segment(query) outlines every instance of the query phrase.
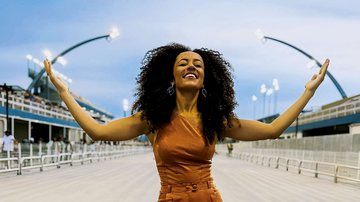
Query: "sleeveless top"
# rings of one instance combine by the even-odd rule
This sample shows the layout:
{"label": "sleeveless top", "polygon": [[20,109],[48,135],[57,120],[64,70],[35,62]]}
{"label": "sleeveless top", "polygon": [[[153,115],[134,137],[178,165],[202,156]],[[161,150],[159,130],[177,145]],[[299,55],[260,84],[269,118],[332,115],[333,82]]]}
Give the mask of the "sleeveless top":
{"label": "sleeveless top", "polygon": [[[194,201],[222,202],[220,194],[213,183],[213,179],[211,175],[211,166],[212,160],[215,150],[215,140],[212,144],[208,144],[202,132],[201,126],[191,119],[183,116],[175,112],[172,116],[169,124],[159,130],[154,140],[153,148],[157,169],[159,173],[161,184],[161,188],[158,201],[181,201],[185,202]],[[193,188],[188,189],[189,185]],[[195,188],[199,186],[199,190]]]}
{"label": "sleeveless top", "polygon": [[[211,170],[212,158],[215,151],[215,141],[211,144],[207,143],[205,138],[202,133],[201,127],[195,123],[190,119],[184,117],[177,113],[173,113],[170,123],[158,131],[153,146],[153,150],[160,179],[162,188],[166,186],[183,186],[191,184],[200,184],[206,182],[213,182],[213,179],[211,175]],[[160,191],[159,202],[164,200],[160,200],[162,192]],[[216,192],[216,187],[211,188]],[[218,200],[215,201],[221,201],[220,195]],[[189,201],[187,200],[178,200],[181,201]],[[204,202],[208,200],[200,200]]]}

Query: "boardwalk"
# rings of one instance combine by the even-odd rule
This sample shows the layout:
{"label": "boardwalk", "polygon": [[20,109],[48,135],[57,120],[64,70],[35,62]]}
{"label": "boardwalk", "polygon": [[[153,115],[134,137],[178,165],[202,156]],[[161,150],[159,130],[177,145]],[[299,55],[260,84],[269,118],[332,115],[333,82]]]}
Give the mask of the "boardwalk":
{"label": "boardwalk", "polygon": [[[64,166],[60,169],[48,168],[43,172],[35,171],[26,171],[21,177],[10,173],[0,175],[0,202],[26,201],[43,202],[51,201],[99,202],[121,201],[136,202],[156,201],[159,190],[159,181],[152,153],[133,156],[125,157],[119,159],[102,161],[90,164],[73,166]],[[213,176],[225,202],[242,201],[260,202],[265,201],[283,202],[310,201],[360,201],[360,185],[345,183],[334,184],[331,179],[321,178],[317,179],[306,175],[299,175],[294,172],[288,172],[249,163],[220,156],[214,156]]]}

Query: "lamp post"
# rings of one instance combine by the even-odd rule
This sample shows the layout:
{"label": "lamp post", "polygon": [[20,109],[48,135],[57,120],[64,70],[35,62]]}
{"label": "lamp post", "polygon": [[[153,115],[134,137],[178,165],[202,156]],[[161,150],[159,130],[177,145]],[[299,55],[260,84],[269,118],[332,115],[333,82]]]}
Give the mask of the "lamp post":
{"label": "lamp post", "polygon": [[12,91],[12,86],[8,86],[5,82],[4,85],[0,85],[0,88],[6,92],[6,112],[7,128],[8,132],[10,129],[9,113],[9,100],[8,102],[9,91]]}
{"label": "lamp post", "polygon": [[[265,36],[263,32],[259,29],[255,32],[257,38],[263,42],[264,43],[268,40],[270,40],[278,42],[290,47],[296,50],[304,55],[314,62],[315,62],[318,67],[321,67],[322,65],[321,63],[312,56],[304,51],[295,46],[281,40],[267,36]],[[331,80],[341,95],[343,99],[348,97],[347,96],[346,94],[340,85],[334,77],[328,70],[326,73],[327,75]]]}
{"label": "lamp post", "polygon": [[252,96],[253,106],[253,119],[256,119],[256,102],[258,98],[256,98],[258,97],[254,95]]}
{"label": "lamp post", "polygon": [[124,112],[123,116],[126,117],[126,111],[130,110],[129,109],[129,103],[128,99],[123,99],[122,103],[123,105],[123,112]]}
{"label": "lamp post", "polygon": [[260,93],[263,94],[263,117],[265,117],[265,105],[266,95],[267,89],[265,84],[262,84],[260,87]]}
{"label": "lamp post", "polygon": [[[90,42],[101,39],[106,38],[104,39],[110,40],[114,39],[119,36],[119,32],[117,28],[113,28],[109,34],[104,35],[92,38],[81,42],[65,50],[51,60],[51,64],[53,64],[61,57],[65,55],[69,52],[78,47]],[[40,79],[44,73],[45,72],[45,68],[42,68],[40,72],[36,75],[32,82],[27,89],[28,92],[31,92],[35,85]],[[47,97],[48,99],[48,95],[47,93]]]}
{"label": "lamp post", "polygon": [[273,94],[274,90],[272,88],[268,88],[266,92],[266,95],[269,96],[269,100],[268,111],[268,116],[272,115],[271,114],[271,95]]}
{"label": "lamp post", "polygon": [[279,87],[278,79],[274,78],[273,81],[272,86],[273,84],[274,94],[274,114],[276,114],[277,108],[277,92],[278,92],[280,88]]}
{"label": "lamp post", "polygon": [[[8,131],[10,130],[11,126],[9,115],[9,92],[20,91],[21,91],[25,90],[20,87],[15,85],[16,86],[12,85],[7,85],[5,82],[4,85],[0,85],[0,90],[1,90],[5,91],[6,95],[6,107],[5,105],[6,111],[6,120],[7,124],[6,126]],[[13,131],[12,132],[13,134]]]}

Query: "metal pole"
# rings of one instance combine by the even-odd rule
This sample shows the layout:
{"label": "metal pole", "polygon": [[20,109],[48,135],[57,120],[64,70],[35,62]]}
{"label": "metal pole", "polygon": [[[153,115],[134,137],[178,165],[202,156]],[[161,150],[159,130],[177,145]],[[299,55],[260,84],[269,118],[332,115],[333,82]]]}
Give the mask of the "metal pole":
{"label": "metal pole", "polygon": [[298,128],[298,116],[296,119],[295,135],[295,138],[297,138]]}
{"label": "metal pole", "polygon": [[256,117],[256,101],[253,101],[253,118],[255,121]]}
{"label": "metal pole", "polygon": [[[275,41],[281,43],[294,49],[301,53],[310,59],[315,61],[318,67],[321,67],[322,65],[321,63],[312,56],[299,48],[295,46],[281,40],[274,38],[266,36],[263,37],[266,39],[267,39]],[[341,94],[342,98],[347,98],[347,96],[345,92],[337,81],[332,74],[328,71],[327,70],[327,75],[331,80],[339,92]]]}
{"label": "metal pole", "polygon": [[0,88],[3,90],[5,90],[6,101],[5,105],[6,115],[6,130],[10,131],[11,129],[11,121],[9,119],[9,91],[12,91],[13,90],[11,84],[9,87],[5,82],[4,85],[0,85]]}
{"label": "metal pole", "polygon": [[277,110],[277,90],[275,90],[274,93],[274,107],[273,112],[274,110],[273,114],[275,115]]}
{"label": "metal pole", "polygon": [[263,117],[265,117],[265,109],[266,97],[266,93],[264,93],[263,100]]}
{"label": "metal pole", "polygon": [[9,95],[8,96],[9,87],[5,84],[7,83],[4,83],[4,87],[6,92],[6,114],[7,126],[7,130],[10,130],[11,125],[10,127],[9,114],[9,97],[8,99]]}
{"label": "metal pole", "polygon": [[268,112],[268,116],[272,115],[271,114],[271,99],[272,95],[270,93],[269,97],[269,101]]}
{"label": "metal pole", "polygon": [[21,175],[22,174],[21,172],[22,166],[21,162],[22,164],[22,150],[21,143],[18,143],[18,169],[19,169],[17,173],[17,175]]}

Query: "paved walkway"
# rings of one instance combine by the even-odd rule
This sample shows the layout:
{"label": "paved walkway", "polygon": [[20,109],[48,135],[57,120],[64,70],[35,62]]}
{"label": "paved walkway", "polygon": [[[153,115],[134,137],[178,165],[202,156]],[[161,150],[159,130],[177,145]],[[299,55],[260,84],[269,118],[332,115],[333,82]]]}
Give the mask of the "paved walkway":
{"label": "paved walkway", "polygon": [[[46,168],[43,173],[37,170],[25,171],[20,177],[9,173],[0,175],[0,202],[30,201],[39,202],[61,202],[65,201],[86,202],[143,202],[156,201],[159,190],[159,181],[152,152],[151,153],[125,157],[119,159],[102,161],[90,164],[69,166],[64,164],[61,169],[53,168]],[[360,185],[348,183],[335,183],[329,178],[321,177],[317,179],[309,175],[299,175],[294,172],[288,172],[249,163],[239,160],[218,156],[214,157],[213,175],[217,186],[220,191],[225,202],[235,202],[240,201],[261,202],[269,201],[273,202],[320,201],[347,201],[351,202],[360,201]]]}

